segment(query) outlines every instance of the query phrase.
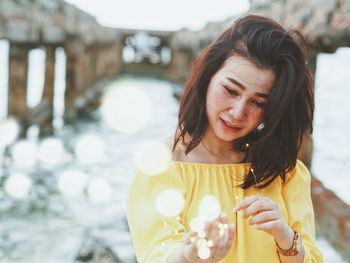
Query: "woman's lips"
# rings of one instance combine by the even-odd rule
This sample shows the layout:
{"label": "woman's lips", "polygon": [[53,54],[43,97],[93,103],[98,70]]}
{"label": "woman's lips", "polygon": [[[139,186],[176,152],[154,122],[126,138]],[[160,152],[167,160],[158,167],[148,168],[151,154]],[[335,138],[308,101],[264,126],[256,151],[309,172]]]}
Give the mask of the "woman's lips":
{"label": "woman's lips", "polygon": [[229,124],[222,119],[220,117],[220,121],[223,126],[226,130],[228,130],[232,132],[236,132],[240,130],[241,128],[242,127],[233,126],[233,124],[231,128],[231,124]]}

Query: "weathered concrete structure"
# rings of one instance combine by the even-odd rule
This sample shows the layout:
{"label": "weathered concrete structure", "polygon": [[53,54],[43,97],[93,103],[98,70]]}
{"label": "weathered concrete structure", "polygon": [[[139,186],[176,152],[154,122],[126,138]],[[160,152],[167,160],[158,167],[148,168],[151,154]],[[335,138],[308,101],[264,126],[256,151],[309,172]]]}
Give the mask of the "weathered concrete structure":
{"label": "weathered concrete structure", "polygon": [[[113,77],[120,72],[121,64],[121,48],[117,31],[113,29],[105,28],[99,25],[94,17],[61,0],[46,1],[42,0],[29,1],[25,0],[2,0],[0,4],[0,39],[7,39],[10,43],[9,68],[9,115],[15,116],[26,127],[33,123],[38,123],[50,130],[52,120],[54,79],[55,51],[58,47],[64,48],[67,58],[65,114],[67,120],[73,119],[76,113],[75,102],[79,96],[83,96],[87,89],[92,87],[102,79]],[[46,49],[46,56],[44,93],[41,103],[34,108],[29,109],[26,100],[27,91],[28,55],[29,51],[38,47]]]}
{"label": "weathered concrete structure", "polygon": [[[96,88],[100,82],[117,76],[122,73],[154,74],[178,80],[172,71],[170,61],[163,63],[156,61],[141,60],[136,63],[123,63],[123,51],[127,38],[136,35],[140,30],[114,29],[100,26],[94,17],[61,0],[46,1],[42,0],[1,0],[0,5],[0,39],[7,39],[10,43],[9,66],[9,101],[8,114],[18,118],[25,128],[34,123],[40,124],[43,129],[50,133],[52,121],[55,71],[55,50],[60,47],[64,49],[67,58],[66,65],[65,120],[73,120],[79,110],[89,103],[89,101],[98,98],[100,90]],[[28,108],[27,101],[28,53],[32,50],[39,47],[44,49],[46,54],[44,94],[41,103],[34,108]],[[173,32],[159,31],[148,31],[146,41],[151,40],[160,42],[150,49],[142,51],[152,52],[153,56],[162,51],[162,47],[169,47],[170,39]],[[177,57],[175,53],[168,55]]]}

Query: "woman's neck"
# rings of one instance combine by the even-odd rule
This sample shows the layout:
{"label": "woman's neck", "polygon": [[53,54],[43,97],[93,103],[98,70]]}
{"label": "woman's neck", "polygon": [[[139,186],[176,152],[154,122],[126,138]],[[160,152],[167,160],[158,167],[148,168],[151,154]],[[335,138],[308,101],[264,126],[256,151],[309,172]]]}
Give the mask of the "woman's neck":
{"label": "woman's neck", "polygon": [[201,151],[199,151],[199,154],[214,163],[242,163],[245,157],[245,153],[241,152],[238,152],[233,149],[232,143],[228,145],[225,147],[221,147],[217,145],[213,144],[208,145],[208,141],[203,138],[199,145],[201,149]]}
{"label": "woman's neck", "polygon": [[[219,142],[212,137],[208,134],[206,134],[201,141],[191,152],[186,155],[185,152],[186,147],[179,140],[179,144],[176,148],[178,149],[174,152],[174,159],[180,161],[186,162],[209,163],[217,163],[221,164],[226,163],[240,163],[244,162],[245,157],[245,153],[243,152],[234,151],[232,142]],[[188,137],[184,140],[188,143],[192,138]]]}

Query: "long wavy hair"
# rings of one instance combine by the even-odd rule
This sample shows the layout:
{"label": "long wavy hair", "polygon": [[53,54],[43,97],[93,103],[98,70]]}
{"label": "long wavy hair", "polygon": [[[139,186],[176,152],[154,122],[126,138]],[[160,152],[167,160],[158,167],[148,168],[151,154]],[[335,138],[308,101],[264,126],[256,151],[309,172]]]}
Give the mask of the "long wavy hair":
{"label": "long wavy hair", "polygon": [[[306,66],[308,49],[306,41],[298,31],[294,30],[287,31],[275,21],[269,18],[255,15],[247,15],[238,19],[228,28],[212,43],[199,54],[193,63],[190,76],[185,84],[184,93],[181,99],[178,120],[177,131],[174,139],[173,152],[180,140],[185,146],[185,154],[189,153],[200,143],[209,125],[206,113],[206,98],[209,82],[214,75],[223,65],[226,60],[233,55],[238,55],[249,60],[259,68],[272,69],[275,75],[275,80],[269,94],[267,104],[264,109],[264,128],[262,132],[253,131],[233,142],[233,148],[239,151],[246,151],[246,160],[250,162],[258,183],[257,187],[261,189],[267,186],[278,176],[285,180],[286,173],[295,167],[299,148],[304,134],[313,130],[312,126],[314,105],[313,82],[309,71]],[[256,184],[253,173],[249,172],[241,186],[245,190]],[[184,141],[188,135],[190,140]],[[246,144],[250,145],[246,148]]]}

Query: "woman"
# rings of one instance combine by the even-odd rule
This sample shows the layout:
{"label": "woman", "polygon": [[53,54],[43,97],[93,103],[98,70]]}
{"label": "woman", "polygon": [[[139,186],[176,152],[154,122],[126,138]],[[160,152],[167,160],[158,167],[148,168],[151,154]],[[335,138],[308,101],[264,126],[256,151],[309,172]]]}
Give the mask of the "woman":
{"label": "woman", "polygon": [[[127,213],[130,230],[138,261],[151,263],[160,262],[201,262],[278,263],[324,262],[315,244],[314,214],[310,193],[310,175],[307,169],[296,157],[303,135],[312,131],[314,103],[312,82],[302,50],[292,36],[303,38],[294,31],[286,31],[273,20],[261,16],[249,15],[239,19],[199,55],[194,64],[181,101],[177,129],[172,147],[173,160],[168,170],[160,175],[152,177],[146,176],[138,170],[129,188]],[[158,193],[169,188],[175,189],[184,194],[186,204],[179,217],[164,217],[154,209]],[[209,194],[218,198],[223,214],[207,222],[203,231],[191,230],[193,220],[197,218],[202,199]]]}

